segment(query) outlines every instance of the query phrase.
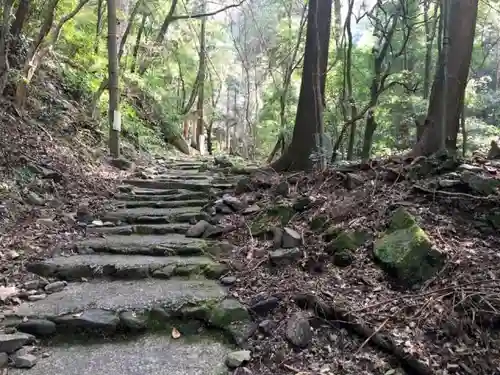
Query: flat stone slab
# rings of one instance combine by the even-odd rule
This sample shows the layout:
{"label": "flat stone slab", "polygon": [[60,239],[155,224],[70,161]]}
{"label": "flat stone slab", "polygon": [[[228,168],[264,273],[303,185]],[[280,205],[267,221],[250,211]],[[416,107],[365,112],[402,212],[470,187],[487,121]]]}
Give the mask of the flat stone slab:
{"label": "flat stone slab", "polygon": [[90,233],[98,233],[111,235],[112,234],[119,235],[144,234],[153,234],[158,235],[171,234],[175,233],[182,234],[186,233],[191,226],[190,224],[186,223],[171,223],[169,224],[145,224],[129,225],[110,227],[89,227],[85,230]]}
{"label": "flat stone slab", "polygon": [[187,222],[200,219],[205,216],[201,212],[202,207],[162,208],[137,207],[139,208],[120,209],[104,214],[101,221],[112,221],[110,222],[121,221],[131,223],[164,223]]}
{"label": "flat stone slab", "polygon": [[180,201],[174,200],[160,201],[156,200],[144,201],[126,200],[128,201],[115,201],[116,204],[122,207],[127,208],[149,207],[150,208],[178,208],[197,207],[201,207],[207,204],[209,200],[192,200]]}
{"label": "flat stone slab", "polygon": [[[232,350],[218,342],[205,338],[195,340],[182,338],[175,340],[165,335],[147,335],[132,341],[113,342],[87,345],[61,346],[44,349],[51,356],[39,360],[35,367],[29,370],[30,375],[62,374],[67,375],[176,375],[218,375],[223,373],[223,363],[225,356]],[[18,369],[9,369],[9,375],[23,375],[27,374],[26,370]]]}
{"label": "flat stone slab", "polygon": [[196,256],[192,257],[181,257],[177,256],[165,257],[160,257],[136,255],[85,254],[66,257],[56,257],[27,264],[27,270],[40,276],[57,278],[70,281],[79,281],[83,278],[97,278],[138,279],[156,277],[165,279],[174,276],[180,276],[203,275],[209,278],[219,278],[227,268],[207,257]]}
{"label": "flat stone slab", "polygon": [[223,243],[210,242],[195,238],[187,238],[183,235],[177,234],[164,235],[166,236],[156,235],[150,235],[146,236],[140,235],[131,235],[127,236],[117,235],[112,235],[101,238],[94,238],[81,241],[75,244],[76,248],[81,252],[86,252],[90,249],[96,252],[101,252],[117,254],[131,254],[164,256],[165,255],[197,255],[207,253],[216,254],[222,250]]}
{"label": "flat stone slab", "polygon": [[209,179],[203,180],[193,180],[185,179],[183,180],[167,179],[145,180],[137,179],[123,180],[123,183],[126,184],[142,188],[155,189],[184,189],[198,191],[209,191],[212,189],[229,189],[233,187],[233,183],[225,183],[221,182],[213,181]]}
{"label": "flat stone slab", "polygon": [[55,319],[64,315],[81,313],[87,310],[94,311],[104,310],[112,312],[149,310],[156,306],[162,307],[174,312],[186,306],[222,300],[227,292],[216,282],[212,280],[194,280],[172,279],[168,280],[148,279],[131,281],[117,280],[113,281],[103,280],[94,280],[90,282],[71,283],[62,291],[48,295],[45,299],[34,302],[25,302],[15,308],[13,312],[16,316],[22,317]]}
{"label": "flat stone slab", "polygon": [[[134,201],[178,201],[201,200],[208,199],[208,194],[204,192],[197,192],[185,190],[175,190],[176,194],[120,194],[115,197],[119,200]],[[164,192],[161,190],[153,190],[151,191]]]}

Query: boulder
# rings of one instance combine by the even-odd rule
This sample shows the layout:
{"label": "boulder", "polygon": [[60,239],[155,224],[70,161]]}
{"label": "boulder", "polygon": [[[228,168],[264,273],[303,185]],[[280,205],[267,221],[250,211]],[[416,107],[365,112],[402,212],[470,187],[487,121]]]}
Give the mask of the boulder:
{"label": "boulder", "polygon": [[461,181],[468,185],[471,190],[479,194],[484,195],[488,195],[497,194],[497,190],[500,185],[500,179],[485,176],[469,171],[464,171],[461,176]]}
{"label": "boulder", "polygon": [[299,348],[304,348],[308,346],[312,339],[313,333],[310,325],[308,319],[299,314],[297,314],[287,321],[285,334],[288,341],[295,346]]}
{"label": "boulder", "polygon": [[434,276],[441,268],[444,264],[445,256],[434,248],[430,239],[424,230],[417,225],[414,217],[408,213],[402,207],[394,213],[389,228],[385,234],[374,243],[374,254],[375,258],[387,272],[405,286],[410,287],[420,283]]}
{"label": "boulder", "polygon": [[238,351],[232,352],[227,355],[225,363],[230,368],[236,368],[240,366],[249,361],[250,361],[251,357],[251,352],[247,350],[240,350],[242,351]]}
{"label": "boulder", "polygon": [[269,256],[270,260],[273,265],[285,265],[290,264],[299,259],[303,255],[299,248],[292,248],[290,249],[279,249],[269,252]]}
{"label": "boulder", "polygon": [[20,349],[23,345],[31,343],[34,341],[35,337],[29,334],[24,333],[2,334],[0,332],[0,353],[12,353]]}
{"label": "boulder", "polygon": [[302,239],[301,234],[291,228],[285,227],[283,231],[281,248],[293,248],[298,246],[302,244]]}
{"label": "boulder", "polygon": [[211,226],[211,224],[204,220],[199,220],[196,224],[191,226],[187,231],[185,235],[186,237],[197,238],[202,237],[203,233],[204,234],[205,230]]}

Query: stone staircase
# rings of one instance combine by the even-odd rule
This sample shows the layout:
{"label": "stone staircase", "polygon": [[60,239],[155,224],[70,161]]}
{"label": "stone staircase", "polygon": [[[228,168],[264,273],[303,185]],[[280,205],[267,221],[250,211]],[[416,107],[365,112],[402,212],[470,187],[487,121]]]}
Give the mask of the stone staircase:
{"label": "stone staircase", "polygon": [[[17,329],[18,347],[24,346],[18,356],[38,362],[28,372],[35,374],[93,375],[98,374],[154,375],[196,374],[219,375],[227,372],[224,359],[244,335],[250,324],[248,312],[238,301],[229,297],[226,288],[218,281],[228,271],[227,266],[218,260],[232,250],[229,243],[184,236],[190,227],[201,219],[214,221],[213,217],[202,210],[214,197],[233,186],[233,181],[227,181],[211,171],[200,172],[201,162],[189,160],[167,162],[154,179],[128,179],[116,197],[118,209],[103,215],[102,222],[111,222],[114,226],[96,226],[87,229],[93,236],[75,244],[75,254],[63,254],[27,265],[28,270],[49,280],[60,280],[51,283],[44,298],[22,303],[3,322],[4,327]],[[33,341],[33,335],[41,340],[42,352],[31,352],[28,345]],[[24,370],[10,369],[9,374],[19,374]],[[16,354],[11,355],[11,361],[16,359]],[[167,166],[169,173],[162,173]]]}

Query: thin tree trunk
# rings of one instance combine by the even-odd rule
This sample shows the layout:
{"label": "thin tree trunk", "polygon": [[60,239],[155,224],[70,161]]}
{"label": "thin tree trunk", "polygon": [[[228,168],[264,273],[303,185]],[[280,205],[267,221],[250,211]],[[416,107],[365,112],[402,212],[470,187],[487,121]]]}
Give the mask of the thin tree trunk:
{"label": "thin tree trunk", "polygon": [[147,17],[147,13],[144,13],[142,17],[140,26],[137,35],[133,50],[131,67],[130,71],[133,73],[135,72],[136,68],[138,54],[140,47],[141,40],[144,30]]}
{"label": "thin tree trunk", "polygon": [[11,9],[13,4],[13,0],[6,0],[3,5],[2,11],[3,15],[2,26],[0,30],[0,93],[3,93],[8,80],[9,60],[9,44],[8,40],[9,28],[9,20]]}
{"label": "thin tree trunk", "polygon": [[[200,50],[199,57],[200,61],[199,66],[199,78],[198,90],[197,113],[197,132],[196,143],[199,151],[202,152],[204,147],[203,143],[204,127],[204,97],[206,61],[206,18],[202,18],[201,22],[200,37]],[[201,0],[202,2],[202,12],[205,12],[205,7],[206,5],[205,0]]]}
{"label": "thin tree trunk", "polygon": [[99,41],[101,33],[102,27],[102,20],[104,13],[103,0],[98,0],[97,7],[97,19],[95,35],[94,48],[94,53],[98,55],[99,49]]}
{"label": "thin tree trunk", "polygon": [[109,94],[109,108],[108,112],[109,126],[109,146],[110,154],[114,157],[119,157],[120,153],[120,142],[119,137],[120,135],[121,121],[119,109],[119,70],[117,30],[116,4],[115,0],[108,0],[107,8],[108,12],[108,72]]}

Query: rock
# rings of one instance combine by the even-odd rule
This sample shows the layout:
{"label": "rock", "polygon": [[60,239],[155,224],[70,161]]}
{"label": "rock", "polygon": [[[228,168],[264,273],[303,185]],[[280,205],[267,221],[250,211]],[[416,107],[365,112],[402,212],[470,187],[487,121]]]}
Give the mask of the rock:
{"label": "rock", "polygon": [[56,332],[56,324],[51,321],[43,319],[33,319],[31,320],[23,321],[16,327],[19,331],[37,336],[41,336],[44,337],[52,335]]}
{"label": "rock", "polygon": [[215,225],[209,225],[211,226],[207,227],[202,237],[205,238],[213,238],[218,237],[226,233],[228,233],[236,229],[236,227],[232,225],[225,226]]}
{"label": "rock", "polygon": [[267,319],[265,320],[264,320],[259,323],[259,327],[260,331],[266,335],[271,335],[275,327],[275,323],[272,321]]}
{"label": "rock", "polygon": [[328,216],[329,215],[319,215],[312,218],[309,225],[310,229],[314,231],[320,231],[324,229],[327,225],[330,220]]}
{"label": "rock", "polygon": [[352,250],[356,250],[359,245],[358,239],[356,237],[354,232],[342,231],[325,247],[325,252],[329,254],[334,254],[340,252]]}
{"label": "rock", "polygon": [[464,171],[461,176],[461,180],[468,185],[471,190],[482,195],[488,195],[497,194],[497,190],[500,185],[500,180],[495,178],[485,176],[468,171]]}
{"label": "rock", "polygon": [[222,285],[230,286],[234,284],[237,280],[238,279],[234,276],[227,276],[222,278],[221,277],[220,281]]}
{"label": "rock", "polygon": [[31,368],[35,365],[37,361],[37,357],[35,355],[31,354],[19,354],[15,353],[10,357],[12,362],[13,367],[18,368]]}
{"label": "rock", "polygon": [[37,294],[29,295],[28,298],[29,301],[33,302],[45,299],[48,296],[44,293],[39,293],[41,294]]}
{"label": "rock", "polygon": [[114,158],[110,160],[110,164],[115,167],[122,170],[128,170],[132,168],[133,167],[133,163],[130,161],[122,157],[118,157],[120,158]]}
{"label": "rock", "polygon": [[36,193],[31,191],[29,191],[26,197],[27,202],[30,204],[39,206],[43,206],[45,203],[45,199],[40,196]]}
{"label": "rock", "polygon": [[270,260],[273,265],[286,265],[291,263],[296,260],[300,259],[302,253],[299,248],[293,248],[289,249],[278,249],[270,252],[269,255]]}
{"label": "rock", "polygon": [[461,184],[461,182],[460,180],[452,179],[441,179],[437,182],[440,187],[447,188],[453,187]]}
{"label": "rock", "polygon": [[0,301],[4,302],[8,299],[17,295],[19,291],[16,287],[12,286],[7,287],[1,286],[0,287]]}
{"label": "rock", "polygon": [[287,181],[281,181],[274,189],[274,194],[278,196],[287,197],[289,197],[288,196],[290,192],[290,187]]}
{"label": "rock", "polygon": [[175,265],[169,265],[157,270],[156,269],[153,273],[153,276],[157,278],[165,279],[169,279],[174,275],[176,267]]}
{"label": "rock", "polygon": [[239,195],[244,193],[253,191],[253,186],[251,178],[247,177],[243,177],[237,181],[235,188],[235,194]]}
{"label": "rock", "polygon": [[68,284],[64,281],[54,281],[56,282],[49,283],[49,284],[45,286],[44,290],[49,293],[53,293],[62,291],[66,286]]}
{"label": "rock", "polygon": [[104,226],[104,223],[100,220],[94,220],[90,223],[94,226],[99,227]]}
{"label": "rock", "polygon": [[246,362],[250,361],[251,357],[251,352],[248,350],[240,350],[242,351],[237,351],[229,353],[226,358],[225,362],[228,367],[231,368],[236,368],[240,366]]}
{"label": "rock", "polygon": [[354,189],[359,186],[363,185],[365,182],[365,180],[360,176],[353,173],[347,173],[346,176],[347,176],[346,183],[346,188],[350,190]]}
{"label": "rock", "polygon": [[26,282],[25,282],[22,287],[27,290],[33,290],[37,289],[41,287],[40,282],[39,280],[31,280]]}
{"label": "rock", "polygon": [[374,257],[382,266],[387,272],[393,276],[402,284],[409,287],[422,282],[434,276],[441,268],[444,264],[445,257],[438,251],[434,248],[430,239],[423,229],[418,226],[414,217],[408,213],[403,209],[398,209],[393,215],[388,231],[374,243]]}
{"label": "rock", "polygon": [[234,213],[233,212],[233,210],[228,206],[222,202],[217,202],[214,207],[217,213],[221,213],[225,215]]}
{"label": "rock", "polygon": [[209,318],[209,323],[216,327],[223,329],[227,329],[232,323],[237,322],[242,322],[249,321],[250,319],[247,309],[238,301],[235,299],[229,298],[220,302],[216,307],[211,310]]}
{"label": "rock", "polygon": [[339,267],[346,267],[352,264],[354,260],[354,256],[352,252],[348,250],[344,250],[336,252],[333,256],[333,264]]}
{"label": "rock", "polygon": [[54,220],[51,218],[39,218],[38,220],[37,218],[37,223],[43,226],[48,227],[52,227],[56,224]]}
{"label": "rock", "polygon": [[145,318],[136,314],[135,312],[131,311],[125,311],[120,313],[119,317],[121,324],[127,328],[128,329],[135,332],[145,330],[147,327],[147,322]]}
{"label": "rock", "polygon": [[251,375],[253,374],[251,370],[245,367],[239,367],[237,368],[236,368],[232,375]]}
{"label": "rock", "polygon": [[257,204],[253,204],[248,207],[244,209],[242,213],[245,215],[247,215],[259,212],[261,209]]}
{"label": "rock", "polygon": [[[272,234],[273,249],[277,249],[280,248],[283,242],[283,236],[284,232],[283,229],[277,227],[273,227],[269,229]],[[263,234],[256,234],[257,236],[264,237]]]}
{"label": "rock", "polygon": [[224,203],[235,211],[239,211],[243,210],[246,206],[246,204],[239,199],[235,197],[229,195],[225,195],[223,198],[223,201]]}
{"label": "rock", "polygon": [[7,367],[9,358],[7,353],[0,353],[0,369]]}
{"label": "rock", "polygon": [[286,227],[285,226],[283,233],[281,247],[284,248],[293,248],[299,246],[302,242],[302,238],[300,234],[296,231],[290,228]]}
{"label": "rock", "polygon": [[211,226],[211,224],[204,220],[199,220],[196,224],[191,226],[187,231],[185,235],[187,237],[196,238],[200,238],[204,233],[207,228]]}
{"label": "rock", "polygon": [[92,330],[97,329],[111,332],[115,331],[120,321],[120,319],[114,312],[100,309],[90,309],[81,313],[71,314],[58,317],[55,320],[56,324],[60,324],[68,327],[75,328],[88,329]]}
{"label": "rock", "polygon": [[296,199],[293,205],[294,210],[301,212],[302,212],[308,209],[312,203],[312,199],[311,198],[307,196],[303,196]]}
{"label": "rock", "polygon": [[288,320],[287,322],[285,334],[287,340],[295,346],[300,348],[304,348],[308,346],[312,339],[313,333],[310,325],[308,319],[299,314],[297,314]]}
{"label": "rock", "polygon": [[214,157],[214,165],[224,168],[231,167],[233,167],[233,163],[225,156],[221,155],[223,156],[218,156]]}
{"label": "rock", "polygon": [[273,296],[268,298],[253,302],[249,308],[250,311],[258,315],[263,316],[264,316],[271,312],[279,306],[279,299],[276,297]]}
{"label": "rock", "polygon": [[496,159],[500,158],[500,148],[495,140],[492,140],[490,145],[490,149],[487,156],[488,159]]}
{"label": "rock", "polygon": [[34,342],[35,337],[29,334],[24,333],[2,334],[0,332],[0,353],[13,353],[24,345]]}
{"label": "rock", "polygon": [[75,217],[76,221],[89,224],[93,222],[93,217],[89,209],[88,205],[84,204],[80,204],[78,207]]}
{"label": "rock", "polygon": [[462,164],[456,168],[460,171],[464,171],[475,172],[481,173],[483,170],[484,169],[480,166],[476,166],[468,164]]}

